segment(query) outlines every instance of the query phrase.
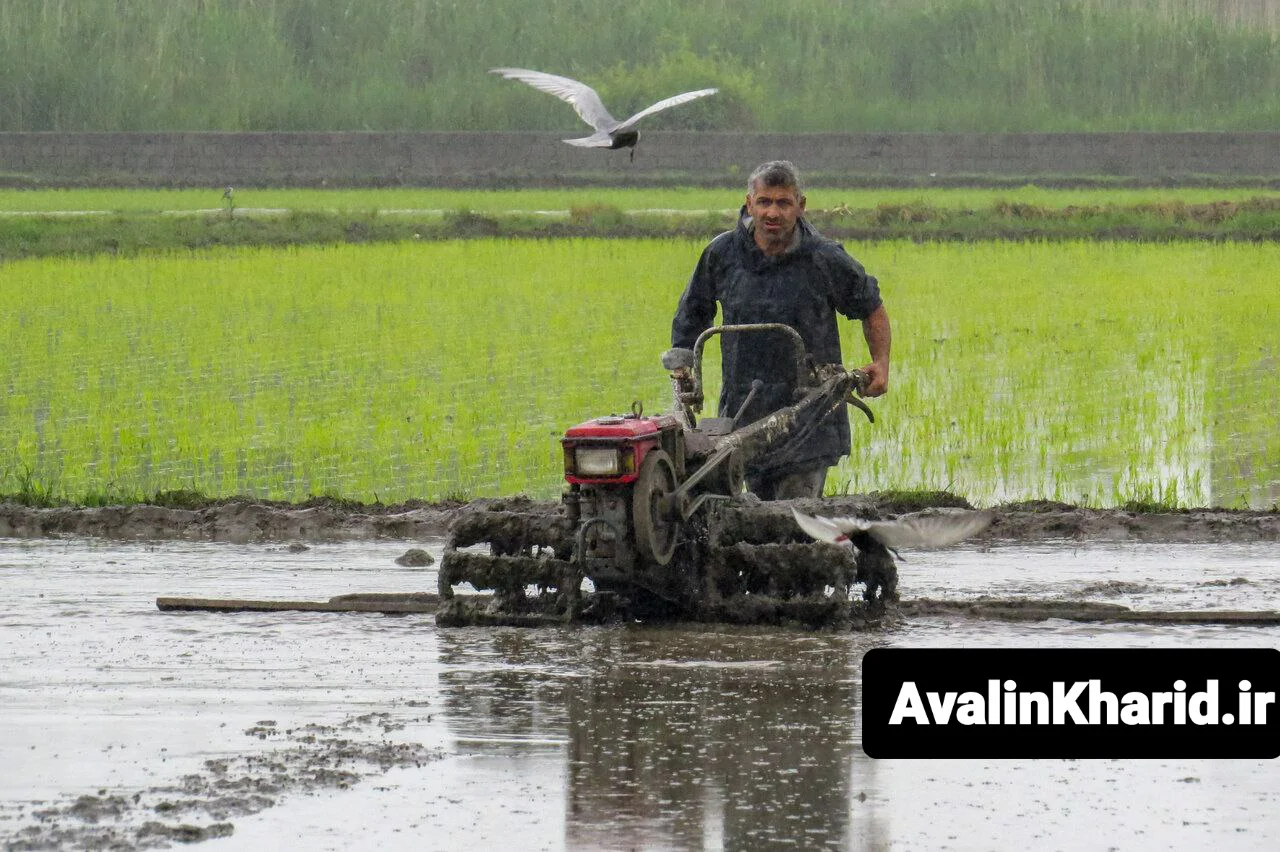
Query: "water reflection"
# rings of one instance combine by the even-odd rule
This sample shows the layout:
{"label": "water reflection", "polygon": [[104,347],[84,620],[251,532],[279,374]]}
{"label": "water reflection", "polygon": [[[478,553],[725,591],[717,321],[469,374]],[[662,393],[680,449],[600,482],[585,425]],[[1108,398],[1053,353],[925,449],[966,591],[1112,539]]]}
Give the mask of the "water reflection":
{"label": "water reflection", "polygon": [[[856,669],[864,648],[857,637],[748,632],[681,631],[640,628],[563,631],[445,631],[440,634],[443,692],[450,729],[464,746],[519,752],[563,741],[568,767],[566,844],[573,848],[842,848],[887,846],[887,834],[858,804],[875,771],[856,746]],[[856,760],[859,790],[850,789]]]}

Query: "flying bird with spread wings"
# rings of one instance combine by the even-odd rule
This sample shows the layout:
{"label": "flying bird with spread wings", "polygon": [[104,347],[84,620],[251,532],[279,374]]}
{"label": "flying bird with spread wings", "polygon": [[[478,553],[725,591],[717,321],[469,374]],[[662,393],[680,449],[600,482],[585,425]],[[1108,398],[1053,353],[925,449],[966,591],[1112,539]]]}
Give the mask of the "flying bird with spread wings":
{"label": "flying bird with spread wings", "polygon": [[512,68],[493,68],[491,73],[522,82],[557,97],[573,106],[579,116],[596,131],[592,136],[562,140],[569,144],[581,147],[596,147],[612,149],[629,148],[632,161],[640,132],[634,128],[640,120],[654,113],[717,93],[718,88],[708,88],[675,95],[657,102],[622,121],[618,121],[607,110],[596,91],[584,83],[565,77],[532,70]]}
{"label": "flying bird with spread wings", "polygon": [[898,550],[905,548],[928,549],[947,547],[981,532],[993,521],[993,512],[953,509],[937,509],[904,515],[893,520],[868,520],[851,517],[828,517],[812,516],[801,512],[792,507],[792,513],[801,530],[814,539],[855,550],[858,569],[858,579],[866,584],[866,598],[873,601],[879,589],[881,599],[896,599],[897,569],[890,554],[898,555]]}
{"label": "flying bird with spread wings", "polygon": [[849,517],[832,518],[806,515],[793,508],[792,512],[801,530],[816,540],[860,548],[859,540],[867,537],[876,541],[893,551],[905,548],[932,549],[950,546],[985,529],[993,519],[992,512],[955,509],[937,509],[905,515],[893,520],[867,520]]}

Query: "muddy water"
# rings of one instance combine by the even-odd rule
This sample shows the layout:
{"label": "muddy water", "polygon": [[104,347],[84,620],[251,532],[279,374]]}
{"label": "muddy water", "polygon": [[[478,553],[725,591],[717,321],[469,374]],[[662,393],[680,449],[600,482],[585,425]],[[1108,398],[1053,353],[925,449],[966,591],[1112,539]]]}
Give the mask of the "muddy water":
{"label": "muddy water", "polygon": [[[889,633],[840,635],[746,630],[619,627],[564,630],[472,629],[437,631],[430,616],[293,613],[159,613],[156,595],[322,599],[347,592],[432,590],[434,571],[396,566],[406,543],[344,543],[291,552],[283,546],[0,539],[0,733],[0,835],[7,847],[162,846],[203,839],[202,848],[414,849],[1067,848],[1274,848],[1280,836],[1280,765],[1273,761],[872,761],[861,754],[857,700],[860,657],[872,646],[1279,646],[1280,628],[996,623],[944,617],[916,618]],[[1273,545],[1063,544],[910,553],[901,567],[903,596],[1089,599],[1146,608],[1280,609],[1280,549]]]}

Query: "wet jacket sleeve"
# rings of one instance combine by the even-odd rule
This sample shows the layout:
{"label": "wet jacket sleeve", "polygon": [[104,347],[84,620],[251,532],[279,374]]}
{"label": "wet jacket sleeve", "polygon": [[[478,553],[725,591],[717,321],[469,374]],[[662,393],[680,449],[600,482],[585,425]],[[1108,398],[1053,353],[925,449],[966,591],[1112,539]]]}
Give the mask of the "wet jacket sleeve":
{"label": "wet jacket sleeve", "polygon": [[715,259],[712,242],[703,252],[680,299],[672,324],[672,346],[692,349],[698,336],[713,324],[716,314]]}
{"label": "wet jacket sleeve", "polygon": [[832,289],[832,303],[839,312],[851,320],[864,320],[882,304],[877,279],[867,273],[862,265],[837,244],[832,244],[829,250],[822,252],[821,261],[826,270]]}

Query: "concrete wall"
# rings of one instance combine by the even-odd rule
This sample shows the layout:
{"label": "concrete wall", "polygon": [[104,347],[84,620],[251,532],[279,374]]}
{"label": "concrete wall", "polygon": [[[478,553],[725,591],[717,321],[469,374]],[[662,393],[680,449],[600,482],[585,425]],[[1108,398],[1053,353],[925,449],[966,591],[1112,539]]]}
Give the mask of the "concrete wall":
{"label": "concrete wall", "polygon": [[643,136],[633,163],[626,152],[577,148],[561,143],[559,133],[334,133],[0,133],[0,180],[11,185],[348,185],[352,184],[489,185],[551,183],[655,183],[685,181],[708,184],[737,184],[760,162],[777,158],[792,159],[807,175],[849,180],[949,180],[970,177],[1105,177],[1172,182],[1194,178],[1244,179],[1280,177],[1280,133],[930,134],[817,134],[809,135],[658,132]]}

